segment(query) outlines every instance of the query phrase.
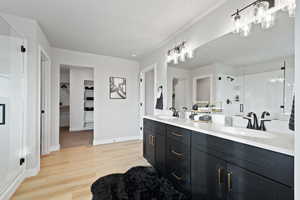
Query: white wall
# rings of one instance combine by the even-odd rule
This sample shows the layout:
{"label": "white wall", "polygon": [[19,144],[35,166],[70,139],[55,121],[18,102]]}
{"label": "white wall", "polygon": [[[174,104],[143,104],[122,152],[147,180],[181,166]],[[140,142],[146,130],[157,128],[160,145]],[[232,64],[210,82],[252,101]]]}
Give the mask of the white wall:
{"label": "white wall", "polygon": [[[95,101],[94,122],[95,120],[94,135],[94,143],[96,144],[131,139],[139,138],[139,98],[138,93],[139,87],[139,83],[138,79],[139,75],[139,66],[137,62],[129,60],[112,57],[98,55],[86,53],[70,51],[61,49],[53,48],[52,51],[52,70],[51,74],[52,78],[52,125],[53,129],[52,134],[52,145],[59,145],[59,79],[60,81],[59,70],[61,64],[73,66],[82,66],[94,68]],[[113,100],[109,99],[109,76],[125,77],[127,81],[127,98],[124,100]]]}
{"label": "white wall", "polygon": [[70,70],[70,131],[76,131],[85,130],[84,123],[84,80],[94,80],[94,78],[93,69],[87,68],[71,67]]}
{"label": "white wall", "polygon": [[296,26],[295,31],[295,52],[296,50],[295,59],[296,59],[295,64],[295,71],[296,91],[296,98],[295,107],[296,111],[295,116],[296,117],[295,122],[296,129],[295,133],[295,200],[300,199],[300,135],[296,132],[300,130],[300,116],[299,118],[300,112],[300,103],[299,99],[300,95],[300,78],[299,80],[300,74],[300,67],[299,69],[300,63],[300,5],[300,0],[297,0],[296,22],[295,25]]}
{"label": "white wall", "polygon": [[[27,161],[26,165],[27,169],[31,169],[33,174],[37,173],[39,169],[40,149],[40,138],[39,117],[40,113],[39,108],[39,104],[40,100],[39,95],[40,91],[39,86],[39,45],[43,48],[50,57],[50,45],[45,35],[40,28],[36,21],[29,19],[1,13],[0,14],[18,33],[22,34],[25,39],[27,43],[27,58],[25,61],[28,69],[27,72],[27,80],[28,78],[27,87],[27,95],[28,93],[27,101],[26,134],[26,141]],[[48,73],[48,74],[50,78],[50,73]]]}

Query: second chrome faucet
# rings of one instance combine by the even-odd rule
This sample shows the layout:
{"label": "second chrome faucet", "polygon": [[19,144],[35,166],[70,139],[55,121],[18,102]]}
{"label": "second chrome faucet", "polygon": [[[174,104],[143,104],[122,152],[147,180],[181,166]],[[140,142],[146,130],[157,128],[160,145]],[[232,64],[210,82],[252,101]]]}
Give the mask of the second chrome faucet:
{"label": "second chrome faucet", "polygon": [[264,118],[267,116],[270,116],[270,113],[266,111],[264,111],[261,116],[260,121],[260,125],[258,122],[258,118],[256,114],[257,113],[252,112],[248,113],[246,117],[243,118],[248,120],[247,128],[251,129],[258,130],[266,131],[265,122],[268,121],[272,121],[269,119]]}

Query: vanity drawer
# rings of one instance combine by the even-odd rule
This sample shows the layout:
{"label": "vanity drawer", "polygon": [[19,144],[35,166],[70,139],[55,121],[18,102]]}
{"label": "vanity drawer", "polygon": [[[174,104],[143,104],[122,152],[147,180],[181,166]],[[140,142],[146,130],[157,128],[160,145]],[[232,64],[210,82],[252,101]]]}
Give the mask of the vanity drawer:
{"label": "vanity drawer", "polygon": [[168,137],[177,141],[185,144],[190,145],[190,132],[192,131],[184,129],[172,126],[167,126],[167,135]]}
{"label": "vanity drawer", "polygon": [[168,138],[167,141],[167,150],[166,154],[167,162],[168,167],[169,165],[171,166],[175,165],[179,168],[189,169],[190,167],[190,150],[189,146],[186,145],[170,138]]}
{"label": "vanity drawer", "polygon": [[174,185],[178,190],[183,191],[187,193],[191,192],[190,191],[190,174],[188,170],[181,168],[179,168],[175,165],[172,166],[167,168],[167,176],[168,178]]}
{"label": "vanity drawer", "polygon": [[294,187],[294,158],[290,156],[275,152],[260,148],[216,137],[200,133],[195,132],[192,136],[192,142],[191,146],[200,150],[206,152],[219,158],[225,160],[252,172],[262,175],[270,179],[281,183],[290,187]]}

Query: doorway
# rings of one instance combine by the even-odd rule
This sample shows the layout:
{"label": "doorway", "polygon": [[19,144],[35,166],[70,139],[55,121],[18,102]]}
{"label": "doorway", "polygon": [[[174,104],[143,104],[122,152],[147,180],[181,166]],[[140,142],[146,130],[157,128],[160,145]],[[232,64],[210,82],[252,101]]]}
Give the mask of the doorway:
{"label": "doorway", "polygon": [[94,73],[93,68],[73,66],[67,65],[61,65],[60,70],[60,134],[59,139],[61,148],[66,148],[80,146],[89,146],[93,144],[94,124]]}
{"label": "doorway", "polygon": [[40,154],[43,155],[47,154],[51,151],[49,150],[50,146],[50,100],[51,102],[50,95],[50,80],[51,68],[50,70],[51,64],[50,59],[45,50],[40,46],[39,49],[39,62],[40,68],[39,66],[40,76],[40,84],[39,82],[40,88],[40,125],[39,123],[40,131]]}

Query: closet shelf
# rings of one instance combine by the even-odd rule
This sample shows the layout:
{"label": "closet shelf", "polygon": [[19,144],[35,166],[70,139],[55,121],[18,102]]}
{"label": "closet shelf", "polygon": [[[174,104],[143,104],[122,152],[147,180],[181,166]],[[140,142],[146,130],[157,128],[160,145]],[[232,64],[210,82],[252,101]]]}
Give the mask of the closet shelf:
{"label": "closet shelf", "polygon": [[94,111],[94,107],[85,107],[84,110],[87,111]]}
{"label": "closet shelf", "polygon": [[94,87],[85,87],[85,90],[94,90]]}

